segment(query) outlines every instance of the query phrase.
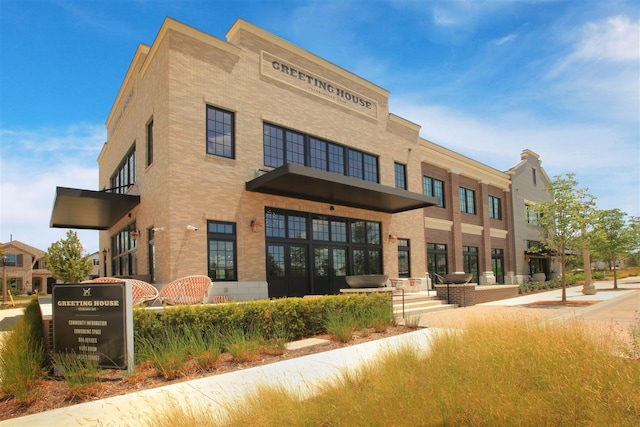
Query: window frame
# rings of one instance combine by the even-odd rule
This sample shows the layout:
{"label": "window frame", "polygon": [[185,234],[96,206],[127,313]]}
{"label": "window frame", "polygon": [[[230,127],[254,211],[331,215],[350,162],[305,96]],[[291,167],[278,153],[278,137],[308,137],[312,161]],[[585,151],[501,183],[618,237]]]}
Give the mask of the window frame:
{"label": "window frame", "polygon": [[460,204],[460,211],[467,214],[476,215],[475,190],[460,186],[459,188]]}
{"label": "window frame", "polygon": [[126,194],[129,190],[136,182],[136,143],[135,140],[131,147],[110,178],[110,191],[119,194]]}
{"label": "window frame", "polygon": [[[275,168],[288,164],[299,164],[303,166],[351,177],[379,184],[380,177],[379,172],[379,157],[370,153],[365,152],[331,141],[319,138],[267,122],[263,122],[263,166]],[[297,141],[297,147],[303,147],[303,154],[296,150],[291,150],[293,138],[289,135],[295,135],[297,139],[302,138],[302,141]]]}
{"label": "window frame", "polygon": [[394,167],[395,187],[399,189],[406,190],[408,189],[407,182],[407,172],[406,165],[398,162],[394,162]]}
{"label": "window frame", "polygon": [[[442,208],[446,208],[445,199],[445,182],[442,180],[423,175],[423,193],[427,196],[437,198],[440,202],[435,206]],[[439,193],[436,184],[440,184]]]}
{"label": "window frame", "polygon": [[[237,227],[236,223],[232,222],[211,220],[207,220],[207,273],[212,281],[219,281],[223,282],[238,281],[237,252],[238,254],[237,235]],[[231,244],[232,257],[231,261],[233,267],[229,270],[225,255],[225,266],[221,269],[225,272],[223,278],[218,277],[214,272],[220,269],[212,267],[211,259],[212,255],[211,246],[212,242],[218,243]],[[226,274],[231,271],[231,277]],[[228,252],[225,247],[225,254]]]}
{"label": "window frame", "polygon": [[[235,143],[235,113],[231,111],[212,105],[207,105],[205,118],[206,126],[205,137],[206,135],[205,146],[206,154],[231,159],[235,159],[235,154],[236,150]],[[216,141],[218,135],[221,135],[223,140],[222,144]],[[219,121],[216,116],[219,113],[223,115],[223,120]],[[209,112],[214,112],[215,116],[210,120]],[[228,116],[230,119],[228,124],[224,118]],[[210,127],[212,121],[215,125],[212,130]],[[210,143],[210,134],[214,138]],[[218,129],[218,125],[222,125],[222,129]],[[228,135],[226,127],[228,125],[229,129]],[[227,135],[229,140],[228,144],[226,143]]]}
{"label": "window frame", "polygon": [[147,147],[146,165],[147,167],[153,164],[153,156],[154,134],[154,122],[152,117],[146,126],[146,149]]}
{"label": "window frame", "polygon": [[498,220],[502,220],[502,211],[501,198],[496,196],[488,195],[488,210],[489,218]]}

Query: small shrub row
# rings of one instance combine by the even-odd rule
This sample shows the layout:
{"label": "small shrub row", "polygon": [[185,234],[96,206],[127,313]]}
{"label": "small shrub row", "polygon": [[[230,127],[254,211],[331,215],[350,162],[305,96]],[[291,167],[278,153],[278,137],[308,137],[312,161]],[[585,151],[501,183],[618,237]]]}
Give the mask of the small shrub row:
{"label": "small shrub row", "polygon": [[190,328],[204,332],[214,328],[218,331],[232,331],[240,329],[246,333],[254,332],[266,340],[275,339],[297,339],[327,332],[326,325],[329,313],[338,313],[342,316],[349,314],[361,321],[372,323],[377,318],[383,318],[382,323],[392,320],[391,301],[387,295],[372,295],[327,296],[320,298],[287,298],[272,300],[263,300],[234,304],[222,304],[172,307],[159,312],[143,309],[134,311],[134,329],[136,339],[151,339],[162,335],[163,331]]}

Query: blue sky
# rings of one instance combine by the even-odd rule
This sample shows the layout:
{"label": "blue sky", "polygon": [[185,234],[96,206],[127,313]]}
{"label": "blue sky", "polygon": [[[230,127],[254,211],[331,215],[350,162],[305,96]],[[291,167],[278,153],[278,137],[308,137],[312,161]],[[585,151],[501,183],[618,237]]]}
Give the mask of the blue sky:
{"label": "blue sky", "polygon": [[[636,0],[492,1],[454,0],[443,1],[395,0],[248,1],[144,0],[0,0],[0,241],[18,240],[44,250],[64,236],[67,230],[48,228],[57,185],[98,190],[97,156],[107,136],[104,123],[138,44],[152,44],[163,21],[168,16],[222,39],[237,18],[243,18],[390,91],[390,112],[422,125],[422,137],[504,172],[519,161],[523,148],[538,152],[549,177],[575,172],[580,187],[596,196],[599,209],[619,208],[630,215],[640,216],[640,5]],[[77,231],[89,252],[98,250],[97,231]]]}

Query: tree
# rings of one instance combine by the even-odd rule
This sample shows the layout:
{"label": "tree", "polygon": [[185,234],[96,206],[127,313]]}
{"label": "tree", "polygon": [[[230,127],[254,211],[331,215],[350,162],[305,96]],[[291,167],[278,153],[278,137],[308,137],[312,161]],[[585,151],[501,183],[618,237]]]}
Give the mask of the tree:
{"label": "tree", "polygon": [[634,250],[638,251],[640,228],[638,225],[640,222],[638,218],[631,217],[628,223],[626,219],[627,214],[616,208],[616,209],[603,210],[598,212],[597,219],[595,223],[593,245],[595,253],[604,261],[614,266],[614,283],[613,288],[617,290],[617,272],[616,263],[622,258],[630,255]]}
{"label": "tree", "polygon": [[62,239],[54,243],[49,247],[48,252],[45,257],[47,267],[52,273],[53,277],[67,283],[79,282],[86,278],[89,273],[93,268],[92,262],[88,255],[83,254],[84,248],[79,239],[76,232],[69,230],[66,235],[66,239]]}
{"label": "tree", "polygon": [[588,250],[586,230],[590,215],[593,210],[594,197],[588,194],[586,189],[577,189],[578,183],[575,179],[575,174],[567,174],[566,177],[556,176],[546,189],[552,197],[551,201],[539,203],[534,208],[538,215],[538,223],[541,235],[545,240],[544,244],[549,249],[556,253],[560,261],[561,268],[562,301],[566,303],[566,268],[568,255],[580,251]]}

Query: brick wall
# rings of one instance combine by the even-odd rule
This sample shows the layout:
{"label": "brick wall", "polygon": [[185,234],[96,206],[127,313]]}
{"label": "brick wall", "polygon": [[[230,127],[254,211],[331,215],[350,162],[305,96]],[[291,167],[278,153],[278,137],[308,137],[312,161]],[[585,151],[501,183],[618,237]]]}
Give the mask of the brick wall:
{"label": "brick wall", "polygon": [[435,285],[438,298],[451,304],[455,304],[461,307],[471,306],[482,303],[517,297],[519,294],[519,287],[515,285],[477,286],[476,284],[467,284],[465,285],[458,284],[454,285]]}

